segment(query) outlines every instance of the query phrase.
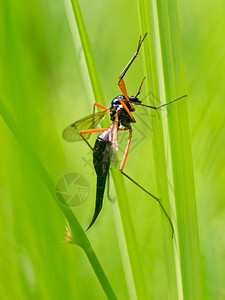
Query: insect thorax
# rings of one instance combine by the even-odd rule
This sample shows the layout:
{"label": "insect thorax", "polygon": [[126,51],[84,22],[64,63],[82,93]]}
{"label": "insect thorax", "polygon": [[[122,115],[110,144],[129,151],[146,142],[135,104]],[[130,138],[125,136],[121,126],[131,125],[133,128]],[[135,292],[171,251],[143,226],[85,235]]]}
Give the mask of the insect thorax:
{"label": "insect thorax", "polygon": [[124,96],[122,95],[120,95],[118,96],[112,100],[110,107],[110,118],[112,122],[115,120],[116,113],[119,108],[118,118],[119,122],[118,126],[120,127],[121,125],[128,128],[130,127],[130,122],[131,124],[132,120],[130,116],[119,100],[124,100],[124,102],[127,106],[130,111],[133,112],[135,109],[131,107],[131,106]]}

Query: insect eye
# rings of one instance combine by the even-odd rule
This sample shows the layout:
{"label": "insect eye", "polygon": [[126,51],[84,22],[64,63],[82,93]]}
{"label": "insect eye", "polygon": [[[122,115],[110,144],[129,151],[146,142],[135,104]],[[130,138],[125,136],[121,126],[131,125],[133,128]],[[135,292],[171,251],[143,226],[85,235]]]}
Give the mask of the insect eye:
{"label": "insect eye", "polygon": [[128,98],[130,99],[129,100],[133,103],[141,103],[141,102],[136,96],[132,96]]}

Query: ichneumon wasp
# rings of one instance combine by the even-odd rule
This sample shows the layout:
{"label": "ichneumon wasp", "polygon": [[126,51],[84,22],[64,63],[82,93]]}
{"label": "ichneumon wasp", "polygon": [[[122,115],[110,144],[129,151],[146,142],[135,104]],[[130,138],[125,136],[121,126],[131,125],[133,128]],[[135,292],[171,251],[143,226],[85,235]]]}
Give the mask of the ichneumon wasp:
{"label": "ichneumon wasp", "polygon": [[[162,105],[156,107],[143,104],[137,97],[140,93],[145,77],[142,81],[136,96],[128,96],[123,78],[137,56],[141,46],[147,34],[147,32],[143,38],[140,37],[137,49],[135,53],[119,76],[118,85],[122,93],[122,94],[113,99],[109,108],[106,107],[98,103],[94,103],[94,111],[96,106],[100,107],[103,110],[92,114],[77,121],[72,124],[63,131],[63,138],[67,141],[72,142],[81,140],[81,137],[93,151],[93,162],[97,178],[96,203],[94,214],[90,224],[86,230],[88,230],[94,223],[101,211],[107,175],[108,175],[110,164],[111,162],[115,167],[117,163],[117,154],[118,148],[117,135],[119,129],[124,131],[129,130],[129,137],[120,166],[120,172],[149,195],[157,201],[165,214],[170,224],[172,231],[172,236],[174,231],[173,225],[170,217],[163,206],[161,200],[145,189],[123,171],[127,157],[131,141],[132,133],[131,123],[135,123],[136,121],[132,114],[135,110],[134,105],[141,105],[156,110],[187,96],[185,95]],[[110,114],[111,125],[107,128],[95,128],[109,112]],[[88,141],[84,136],[86,134],[96,133],[97,132],[101,132],[97,137],[94,147],[92,147]]]}

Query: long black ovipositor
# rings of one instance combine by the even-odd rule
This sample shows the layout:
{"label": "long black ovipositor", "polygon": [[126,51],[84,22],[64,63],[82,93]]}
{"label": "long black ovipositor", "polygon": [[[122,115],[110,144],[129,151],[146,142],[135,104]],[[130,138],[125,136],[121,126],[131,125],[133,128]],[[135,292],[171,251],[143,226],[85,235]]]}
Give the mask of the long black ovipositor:
{"label": "long black ovipositor", "polygon": [[111,142],[107,139],[103,139],[99,136],[98,135],[95,145],[93,149],[93,162],[95,169],[97,177],[96,201],[95,211],[92,219],[90,224],[86,230],[86,231],[93,225],[99,214],[102,208],[103,196],[104,196],[105,186],[107,175],[109,170],[111,153]]}

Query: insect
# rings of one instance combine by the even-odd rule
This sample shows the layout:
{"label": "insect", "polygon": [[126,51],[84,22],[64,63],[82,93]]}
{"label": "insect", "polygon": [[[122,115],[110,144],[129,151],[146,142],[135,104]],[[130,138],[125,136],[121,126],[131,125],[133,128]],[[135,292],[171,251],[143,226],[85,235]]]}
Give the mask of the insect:
{"label": "insect", "polygon": [[[94,223],[101,211],[107,175],[108,175],[110,164],[111,162],[115,167],[117,163],[117,154],[118,148],[117,135],[118,131],[129,131],[129,137],[119,169],[121,173],[158,202],[166,216],[170,224],[173,233],[174,231],[171,219],[162,204],[161,200],[145,189],[123,171],[127,157],[132,137],[132,130],[131,123],[135,123],[136,121],[132,114],[135,110],[135,105],[141,105],[156,110],[187,96],[185,95],[160,106],[156,107],[143,104],[138,98],[145,78],[142,81],[136,96],[128,96],[123,78],[137,56],[141,46],[147,34],[147,32],[143,38],[140,37],[137,49],[133,56],[119,76],[118,85],[122,93],[122,94],[113,99],[109,108],[106,107],[98,103],[94,103],[94,111],[96,106],[101,108],[101,111],[94,113],[75,122],[66,128],[63,132],[63,137],[66,141],[73,142],[83,139],[91,149],[93,152],[93,163],[97,177],[96,200],[95,212],[90,224],[86,230],[88,230]],[[95,128],[104,118],[109,112],[110,114],[111,125],[107,128]],[[88,141],[88,135],[85,139],[84,135],[85,135],[97,132],[101,133],[97,137],[94,147],[92,147]]]}

